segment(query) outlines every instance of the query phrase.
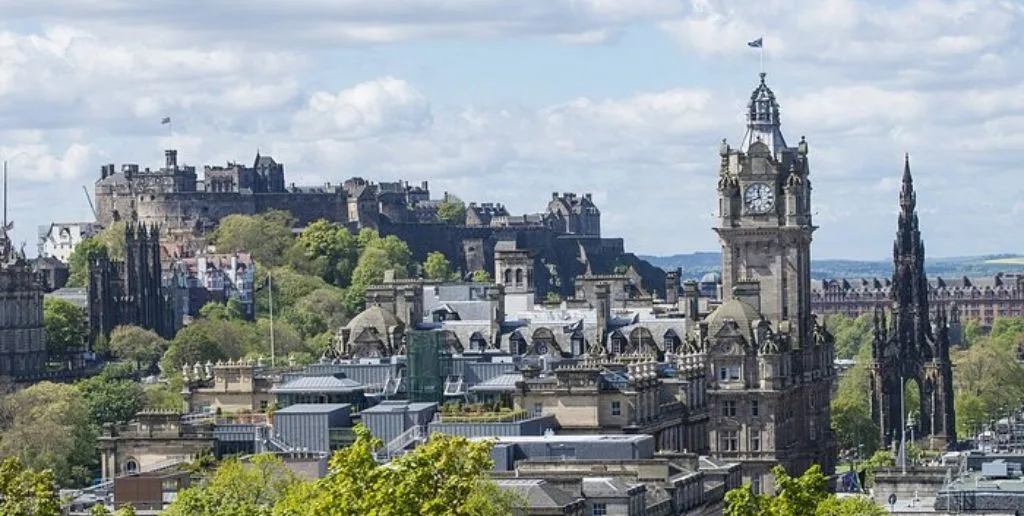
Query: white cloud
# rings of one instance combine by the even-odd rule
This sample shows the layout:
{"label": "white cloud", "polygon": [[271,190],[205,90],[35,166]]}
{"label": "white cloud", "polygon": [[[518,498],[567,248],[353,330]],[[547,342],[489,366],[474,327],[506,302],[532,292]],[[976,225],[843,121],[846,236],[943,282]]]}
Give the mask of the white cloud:
{"label": "white cloud", "polygon": [[[591,191],[600,202],[607,234],[626,237],[629,249],[662,253],[718,248],[712,232],[718,141],[737,141],[753,77],[735,71],[756,68],[757,53],[745,43],[764,34],[769,83],[781,102],[784,131],[792,144],[806,133],[811,147],[819,255],[885,256],[895,222],[892,213],[904,152],[911,152],[922,210],[935,210],[923,221],[930,251],[951,255],[967,241],[980,250],[1008,250],[1020,196],[1016,153],[1024,144],[1024,72],[1020,66],[1024,5],[1005,1],[702,0],[340,0],[251,1],[242,9],[226,1],[0,0],[8,24],[0,34],[0,154],[10,160],[25,239],[34,223],[88,216],[80,185],[92,182],[100,164],[130,162],[159,166],[165,146],[177,147],[182,160],[195,164],[251,159],[257,148],[285,163],[289,182],[339,182],[355,174],[374,180],[430,180],[434,191],[451,190],[468,200],[505,202],[514,212],[541,210],[550,191]],[[452,48],[488,44],[502,50],[488,63]],[[508,57],[536,64],[535,73],[503,74]],[[158,124],[165,115],[173,118],[171,127]],[[657,48],[659,34],[671,42]]]}

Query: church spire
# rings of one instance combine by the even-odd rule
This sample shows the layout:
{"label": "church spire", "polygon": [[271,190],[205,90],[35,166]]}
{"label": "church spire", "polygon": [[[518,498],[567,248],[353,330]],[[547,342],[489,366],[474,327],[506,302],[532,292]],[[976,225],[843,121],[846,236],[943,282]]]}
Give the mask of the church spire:
{"label": "church spire", "polygon": [[901,215],[909,215],[915,212],[916,208],[916,195],[914,191],[913,182],[909,161],[909,152],[905,156],[905,162],[900,195]]}

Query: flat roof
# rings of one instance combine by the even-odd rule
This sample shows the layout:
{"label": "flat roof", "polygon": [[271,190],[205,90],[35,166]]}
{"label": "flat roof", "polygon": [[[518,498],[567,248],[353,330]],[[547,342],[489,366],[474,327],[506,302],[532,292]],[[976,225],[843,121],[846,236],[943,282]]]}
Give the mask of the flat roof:
{"label": "flat roof", "polygon": [[332,413],[338,410],[350,407],[352,405],[345,403],[339,404],[294,404],[281,409],[275,410],[273,414],[311,414]]}

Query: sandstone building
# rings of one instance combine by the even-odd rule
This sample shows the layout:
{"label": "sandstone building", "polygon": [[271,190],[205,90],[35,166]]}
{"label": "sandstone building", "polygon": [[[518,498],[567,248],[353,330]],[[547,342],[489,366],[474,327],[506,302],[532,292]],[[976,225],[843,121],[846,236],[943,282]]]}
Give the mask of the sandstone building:
{"label": "sandstone building", "polygon": [[16,379],[32,379],[45,371],[47,358],[44,334],[43,303],[44,295],[41,282],[22,252],[18,252],[13,247],[6,227],[0,231],[0,377],[12,377]]}
{"label": "sandstone building", "polygon": [[834,472],[835,444],[829,421],[831,385],[833,381],[833,339],[811,314],[810,249],[813,232],[808,144],[803,137],[795,148],[788,145],[781,131],[779,105],[762,72],[761,79],[748,104],[746,133],[739,148],[733,148],[723,141],[720,152],[718,233],[722,248],[722,286],[724,302],[701,323],[697,350],[707,356],[709,380],[708,394],[711,417],[711,456],[742,462],[744,479],[758,491],[774,491],[770,467],[782,463],[793,475],[819,463],[827,476]]}

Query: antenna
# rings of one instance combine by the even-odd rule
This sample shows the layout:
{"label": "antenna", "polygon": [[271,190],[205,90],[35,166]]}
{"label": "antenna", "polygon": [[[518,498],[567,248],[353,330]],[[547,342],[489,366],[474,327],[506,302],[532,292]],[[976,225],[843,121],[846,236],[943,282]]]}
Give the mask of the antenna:
{"label": "antenna", "polygon": [[3,166],[3,230],[6,237],[6,235],[8,222],[7,217],[7,186],[8,182],[7,180],[8,176],[7,171],[7,162],[5,159]]}

